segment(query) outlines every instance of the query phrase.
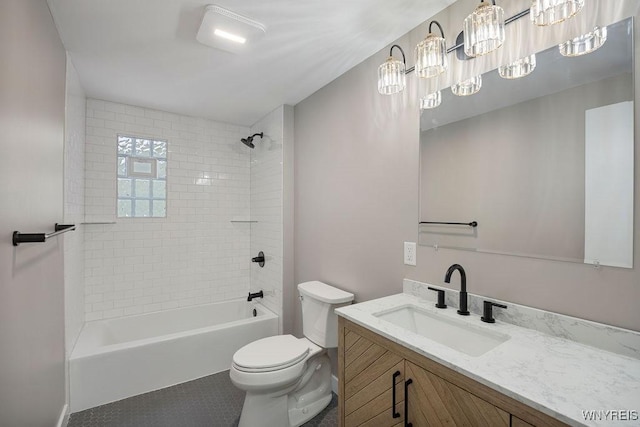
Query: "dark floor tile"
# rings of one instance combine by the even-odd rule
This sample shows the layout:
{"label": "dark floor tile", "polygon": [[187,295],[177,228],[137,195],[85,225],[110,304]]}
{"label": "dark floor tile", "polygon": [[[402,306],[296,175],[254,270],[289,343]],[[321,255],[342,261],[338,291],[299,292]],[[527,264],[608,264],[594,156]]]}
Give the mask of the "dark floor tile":
{"label": "dark floor tile", "polygon": [[[237,427],[244,399],[244,392],[238,389],[231,383],[228,371],[216,374],[185,383],[71,414],[68,427]],[[337,397],[334,395],[328,407],[303,426],[307,427],[337,427]]]}

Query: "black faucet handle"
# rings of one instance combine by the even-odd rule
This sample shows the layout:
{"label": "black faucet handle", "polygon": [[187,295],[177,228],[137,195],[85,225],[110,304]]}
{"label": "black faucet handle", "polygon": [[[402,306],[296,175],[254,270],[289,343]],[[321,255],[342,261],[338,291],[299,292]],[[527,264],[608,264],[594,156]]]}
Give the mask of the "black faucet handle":
{"label": "black faucet handle", "polygon": [[251,262],[258,263],[260,267],[264,267],[265,263],[265,256],[263,251],[260,251],[257,257],[253,257]]}
{"label": "black faucet handle", "polygon": [[481,318],[482,321],[488,323],[495,323],[495,318],[494,320],[492,310],[494,306],[500,308],[507,309],[506,305],[496,303],[491,301],[487,301],[485,300],[483,304],[483,315]]}
{"label": "black faucet handle", "polygon": [[447,306],[445,303],[445,292],[443,289],[439,289],[430,287],[427,289],[437,292],[437,302],[434,306],[441,309],[447,308]]}

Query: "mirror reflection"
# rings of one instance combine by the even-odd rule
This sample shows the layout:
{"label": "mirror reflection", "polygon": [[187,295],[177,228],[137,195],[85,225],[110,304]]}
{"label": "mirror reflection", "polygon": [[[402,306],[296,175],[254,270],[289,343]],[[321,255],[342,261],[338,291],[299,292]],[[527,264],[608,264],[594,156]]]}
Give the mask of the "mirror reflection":
{"label": "mirror reflection", "polygon": [[454,96],[449,89],[441,91],[441,102],[437,108],[423,110],[421,117],[420,144],[420,222],[477,222],[477,226],[436,224],[420,224],[418,241],[424,245],[563,260],[629,268],[633,268],[633,208],[634,108],[632,22],[630,18],[606,27],[607,39],[603,46],[590,54],[573,57],[563,56],[557,46],[536,54],[535,70],[524,78],[503,79],[496,70],[483,74],[481,91],[470,96]]}

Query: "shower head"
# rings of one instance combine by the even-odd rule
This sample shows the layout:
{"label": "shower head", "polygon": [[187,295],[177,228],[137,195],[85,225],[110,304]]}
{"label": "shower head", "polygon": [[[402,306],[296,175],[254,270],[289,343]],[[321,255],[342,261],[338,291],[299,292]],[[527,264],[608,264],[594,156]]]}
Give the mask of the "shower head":
{"label": "shower head", "polygon": [[247,137],[249,138],[242,138],[241,141],[244,144],[248,147],[253,149],[255,146],[252,141],[253,138],[251,137]]}
{"label": "shower head", "polygon": [[255,146],[253,143],[253,138],[257,136],[258,136],[261,138],[263,138],[263,134],[262,132],[260,133],[256,133],[246,138],[242,138],[241,141],[244,144],[250,148],[255,148]]}

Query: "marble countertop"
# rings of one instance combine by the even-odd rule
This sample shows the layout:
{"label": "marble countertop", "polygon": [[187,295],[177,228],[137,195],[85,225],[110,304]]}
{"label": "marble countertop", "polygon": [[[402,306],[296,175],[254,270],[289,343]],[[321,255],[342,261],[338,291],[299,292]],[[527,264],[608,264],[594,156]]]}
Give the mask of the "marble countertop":
{"label": "marble countertop", "polygon": [[[419,292],[408,293],[406,284],[404,293],[360,303],[335,310],[338,315],[375,332],[397,343],[540,411],[571,425],[604,426],[620,425],[629,426],[640,426],[640,360],[635,358],[597,348],[574,341],[502,321],[496,315],[497,323],[489,324],[480,321],[480,315],[472,312],[470,316],[457,315],[455,307],[436,309],[432,301],[419,297]],[[476,327],[509,335],[507,341],[479,356],[470,356],[388,322],[372,315],[408,304],[414,305],[438,315],[465,322]],[[634,343],[640,334],[628,330]],[[609,413],[607,418],[605,411],[616,411],[615,415]],[[496,314],[500,309],[493,309]]]}

